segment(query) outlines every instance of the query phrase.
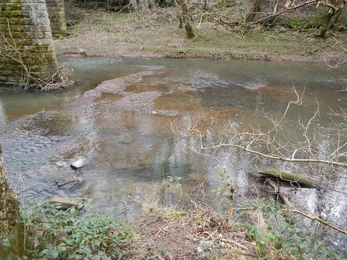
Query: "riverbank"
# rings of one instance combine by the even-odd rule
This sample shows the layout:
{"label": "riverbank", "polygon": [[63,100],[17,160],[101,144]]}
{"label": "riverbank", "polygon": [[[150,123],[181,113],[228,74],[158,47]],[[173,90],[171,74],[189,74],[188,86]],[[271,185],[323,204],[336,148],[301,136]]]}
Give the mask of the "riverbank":
{"label": "riverbank", "polygon": [[215,21],[206,19],[201,20],[197,19],[192,22],[196,36],[193,40],[186,39],[184,28],[179,28],[179,22],[177,15],[179,8],[172,8],[149,10],[136,13],[111,13],[77,8],[69,5],[67,9],[67,18],[73,25],[69,27],[70,36],[54,40],[57,56],[68,55],[95,56],[112,57],[116,56],[190,58],[259,60],[268,61],[315,61],[322,62],[326,61],[333,65],[342,63],[347,57],[346,51],[347,47],[345,32],[331,31],[326,39],[316,37],[319,33],[319,29],[313,29],[302,31],[292,30],[279,26],[267,29],[259,25],[248,29],[241,26],[231,29]]}

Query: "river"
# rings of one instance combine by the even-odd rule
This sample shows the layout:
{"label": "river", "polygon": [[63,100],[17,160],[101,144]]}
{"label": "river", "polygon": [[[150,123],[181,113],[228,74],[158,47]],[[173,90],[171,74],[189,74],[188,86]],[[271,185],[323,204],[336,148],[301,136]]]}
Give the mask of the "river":
{"label": "river", "polygon": [[[328,184],[331,190],[300,189],[292,192],[291,197],[293,202],[342,228],[346,227],[347,219],[344,213],[347,209],[346,186],[346,171],[329,166],[303,166],[275,160],[256,159],[248,153],[227,149],[205,152],[204,156],[199,154],[197,134],[201,134],[205,145],[227,142],[232,135],[231,128],[246,131],[265,131],[281,119],[290,102],[302,98],[302,104],[292,104],[283,121],[280,134],[287,143],[294,141],[307,144],[303,130],[307,128],[307,135],[313,136],[318,146],[311,149],[319,158],[327,159],[340,144],[338,162],[345,163],[347,159],[343,154],[347,150],[344,146],[346,122],[344,117],[331,115],[343,113],[346,108],[346,98],[345,67],[331,69],[326,64],[316,63],[197,60],[142,58],[81,58],[63,57],[59,59],[60,65],[66,66],[69,76],[79,84],[68,90],[48,93],[20,92],[7,87],[0,87],[0,135],[4,158],[12,186],[23,201],[46,200],[53,195],[94,199],[94,209],[132,218],[141,213],[145,203],[173,205],[189,193],[191,197],[203,191],[203,197],[212,197],[214,191],[226,183],[232,183],[235,190],[234,200],[240,201],[268,195],[259,188],[260,184],[248,173],[270,168],[288,169]],[[87,158],[90,163],[76,173],[69,165],[81,158]],[[341,245],[347,240],[343,235],[336,235],[334,243]],[[58,187],[57,183],[64,183],[64,179],[76,181]]]}

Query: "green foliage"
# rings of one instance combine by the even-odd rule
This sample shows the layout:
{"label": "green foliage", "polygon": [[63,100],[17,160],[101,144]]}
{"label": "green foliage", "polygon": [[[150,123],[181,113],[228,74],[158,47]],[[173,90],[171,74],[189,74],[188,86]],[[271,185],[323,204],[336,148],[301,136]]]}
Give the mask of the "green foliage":
{"label": "green foliage", "polygon": [[1,245],[4,247],[6,247],[10,248],[11,246],[11,245],[10,241],[6,240],[8,241],[5,240],[3,241],[1,241]]}
{"label": "green foliage", "polygon": [[111,16],[108,16],[100,18],[95,18],[91,23],[94,28],[104,30],[108,32],[112,32],[112,31],[117,23],[117,21],[119,18],[120,17],[113,15],[109,15]]}
{"label": "green foliage", "polygon": [[310,18],[307,22],[305,28],[318,28],[325,24],[326,23],[326,19],[325,14],[322,14],[318,15],[318,14],[315,16]]}
{"label": "green foliage", "polygon": [[284,255],[291,255],[299,259],[306,259],[307,256],[313,257],[313,259],[338,259],[342,257],[330,246],[323,239],[319,239],[320,236],[319,231],[312,231],[304,225],[302,219],[295,214],[290,212],[278,203],[260,200],[238,204],[239,210],[235,210],[235,214],[239,222],[246,222],[243,226],[246,231],[248,242],[256,242],[256,249],[259,255],[271,259],[279,258]]}
{"label": "green foliage", "polygon": [[231,180],[227,178],[226,170],[224,167],[223,172],[217,171],[216,173],[221,179],[221,185],[213,189],[212,192],[214,192],[220,200],[221,195],[229,199],[232,199],[234,190],[233,185]]}
{"label": "green foliage", "polygon": [[28,245],[27,255],[29,259],[111,259],[109,258],[118,259],[126,258],[131,254],[130,246],[133,236],[132,232],[123,228],[121,224],[112,216],[102,213],[92,213],[88,215],[80,215],[78,211],[73,208],[67,211],[57,210],[53,204],[40,204],[26,205],[22,206],[21,211],[21,220],[25,226],[28,237]]}
{"label": "green foliage", "polygon": [[282,26],[287,28],[292,29],[296,28],[301,25],[301,21],[297,18],[291,15],[287,15],[287,16],[280,17],[276,20],[277,25]]}
{"label": "green foliage", "polygon": [[165,187],[169,188],[170,187],[173,185],[175,185],[176,188],[180,188],[181,187],[181,183],[180,182],[182,179],[182,177],[172,176],[167,176],[167,178],[162,181],[162,186]]}
{"label": "green foliage", "polygon": [[1,234],[0,239],[0,247],[1,253],[4,253],[5,253],[5,259],[6,260],[11,260],[15,258],[10,254],[8,254],[4,252],[6,252],[7,251],[3,249],[7,248],[5,249],[10,249],[12,246],[11,242],[12,242],[15,237],[13,235]]}

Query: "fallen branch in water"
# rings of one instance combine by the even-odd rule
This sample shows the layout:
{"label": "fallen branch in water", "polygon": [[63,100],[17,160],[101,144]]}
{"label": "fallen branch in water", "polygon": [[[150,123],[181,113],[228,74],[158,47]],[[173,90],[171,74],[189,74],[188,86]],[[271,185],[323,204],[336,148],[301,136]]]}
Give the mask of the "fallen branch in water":
{"label": "fallen branch in water", "polygon": [[323,220],[317,216],[315,215],[309,215],[303,212],[296,209],[291,209],[290,211],[294,213],[300,214],[301,215],[307,218],[312,220],[317,221],[322,224],[334,230],[339,232],[340,233],[347,235],[347,230],[344,230],[337,227],[333,225],[328,222]]}
{"label": "fallen branch in water", "polygon": [[284,181],[289,183],[293,186],[301,187],[306,188],[315,188],[319,189],[323,188],[318,183],[313,180],[311,180],[302,176],[295,174],[274,169],[269,169],[271,170],[264,170],[259,172],[260,175],[269,178],[273,178],[279,181]]}
{"label": "fallen branch in water", "polygon": [[201,150],[218,150],[224,147],[228,147],[237,148],[246,152],[254,154],[254,155],[269,159],[277,160],[295,163],[315,163],[326,164],[340,167],[347,168],[347,164],[333,161],[329,160],[315,159],[306,158],[302,159],[297,159],[293,158],[283,157],[273,155],[264,153],[254,150],[248,148],[244,146],[235,144],[230,144],[224,143],[222,144],[221,144],[209,147],[200,147]]}
{"label": "fallen branch in water", "polygon": [[279,186],[274,182],[270,180],[266,180],[266,184],[268,184],[272,189],[271,193],[278,196],[288,208],[283,210],[287,211],[292,212],[303,216],[314,221],[317,221],[322,224],[330,228],[343,234],[347,235],[347,230],[341,229],[320,218],[314,214],[310,215],[301,211],[296,208],[294,204],[292,204],[286,196],[281,191]]}
{"label": "fallen branch in water", "polygon": [[[252,155],[251,160],[258,162],[262,162],[266,161],[269,163],[282,161],[286,165],[290,164],[292,171],[303,173],[298,176],[303,176],[309,172],[321,172],[324,164],[327,170],[347,169],[347,165],[345,161],[347,156],[347,132],[336,128],[336,135],[329,139],[329,147],[325,146],[326,135],[313,125],[313,121],[319,120],[320,107],[316,98],[317,107],[312,116],[304,122],[298,114],[298,124],[295,129],[286,117],[293,105],[302,106],[303,94],[300,95],[293,85],[293,88],[296,98],[289,102],[283,114],[276,119],[271,117],[267,114],[263,112],[263,117],[267,119],[268,123],[254,127],[250,125],[247,132],[241,125],[236,122],[230,122],[226,134],[220,138],[219,142],[212,141],[207,144],[205,136],[198,128],[198,121],[189,123],[183,131],[176,127],[176,120],[172,123],[171,128],[175,134],[188,137],[194,140],[190,143],[188,147],[199,155],[208,156],[218,158],[218,155],[223,153],[229,155],[233,161],[238,161],[242,152]],[[291,130],[287,129],[289,123],[291,124]],[[311,186],[317,186],[316,183],[311,183]],[[293,142],[293,134],[296,136]],[[301,169],[301,164],[305,167]]]}

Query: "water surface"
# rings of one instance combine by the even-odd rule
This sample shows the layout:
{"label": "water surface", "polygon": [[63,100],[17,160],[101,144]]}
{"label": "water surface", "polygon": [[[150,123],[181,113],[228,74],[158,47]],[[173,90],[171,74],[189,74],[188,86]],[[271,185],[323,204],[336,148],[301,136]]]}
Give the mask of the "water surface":
{"label": "water surface", "polygon": [[[60,64],[66,66],[70,76],[79,83],[69,90],[49,93],[20,92],[7,88],[0,88],[0,137],[11,184],[25,201],[49,199],[53,195],[95,199],[95,209],[109,212],[115,215],[125,215],[133,217],[141,213],[144,198],[150,203],[174,204],[185,194],[200,194],[202,187],[207,198],[213,196],[213,190],[221,186],[221,176],[216,172],[221,172],[236,190],[234,200],[243,200],[264,195],[255,179],[248,172],[269,167],[292,167],[272,161],[254,162],[248,153],[240,153],[236,156],[229,156],[232,151],[224,150],[214,154],[209,152],[202,156],[190,149],[197,139],[191,138],[199,130],[206,144],[214,144],[225,138],[232,124],[247,131],[257,127],[265,129],[271,125],[269,118],[280,119],[285,111],[289,102],[297,99],[297,95],[303,95],[302,105],[293,105],[287,114],[284,130],[287,138],[298,141],[304,141],[300,125],[309,123],[321,145],[321,158],[330,154],[336,149],[334,142],[339,135],[339,142],[344,143],[345,119],[340,117],[331,117],[332,111],[341,111],[346,108],[345,84],[341,78],[346,68],[330,69],[325,64],[311,63],[293,63],[197,60],[108,58],[60,58]],[[293,201],[341,227],[347,223],[344,213],[347,207],[346,196],[343,192],[303,189],[292,196]],[[345,170],[335,172],[328,167],[323,171],[306,171],[307,176],[329,183],[340,191],[346,188]],[[60,187],[56,186],[56,180],[71,179],[75,173],[70,167],[71,163],[83,157],[92,162],[81,169],[76,176],[81,181]],[[335,243],[341,243],[346,238],[337,236]],[[320,112],[311,120],[318,108]],[[346,162],[341,156],[340,161]]]}

